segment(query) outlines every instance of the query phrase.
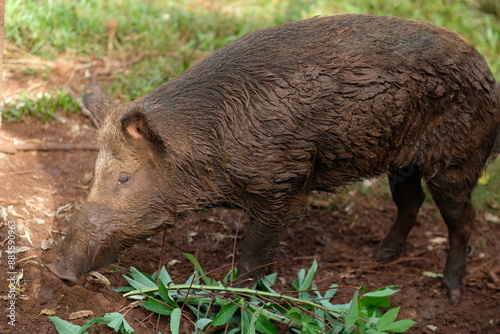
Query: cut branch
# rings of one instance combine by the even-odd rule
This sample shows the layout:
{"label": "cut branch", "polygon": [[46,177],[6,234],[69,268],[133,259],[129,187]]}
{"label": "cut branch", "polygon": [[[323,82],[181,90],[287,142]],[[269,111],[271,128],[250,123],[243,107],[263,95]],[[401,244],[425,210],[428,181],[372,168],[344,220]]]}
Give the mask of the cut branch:
{"label": "cut branch", "polygon": [[98,146],[94,144],[86,144],[64,143],[49,143],[41,142],[39,143],[26,143],[20,144],[4,143],[0,143],[0,152],[5,153],[14,154],[20,151],[73,151],[77,150],[90,151],[98,151]]}

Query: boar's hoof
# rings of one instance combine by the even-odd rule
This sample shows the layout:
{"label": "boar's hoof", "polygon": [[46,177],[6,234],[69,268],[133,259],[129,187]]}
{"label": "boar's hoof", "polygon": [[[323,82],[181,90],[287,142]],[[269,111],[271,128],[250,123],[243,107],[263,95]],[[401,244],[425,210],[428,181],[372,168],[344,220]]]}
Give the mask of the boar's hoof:
{"label": "boar's hoof", "polygon": [[62,281],[62,282],[71,287],[77,284],[78,280],[76,276],[68,274],[60,273],[57,268],[54,264],[49,264],[45,266],[49,269],[50,273],[51,272]]}
{"label": "boar's hoof", "polygon": [[451,304],[453,305],[457,305],[460,301],[461,297],[461,293],[460,288],[455,289],[449,290],[449,299]]}
{"label": "boar's hoof", "polygon": [[399,251],[395,249],[391,248],[384,248],[378,250],[377,255],[380,261],[385,262],[393,261],[399,257]]}

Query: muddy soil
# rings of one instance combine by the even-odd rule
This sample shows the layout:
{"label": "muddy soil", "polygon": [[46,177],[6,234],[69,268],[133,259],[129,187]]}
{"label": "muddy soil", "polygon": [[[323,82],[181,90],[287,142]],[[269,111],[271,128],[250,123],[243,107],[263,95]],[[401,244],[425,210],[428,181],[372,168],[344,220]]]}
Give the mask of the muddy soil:
{"label": "muddy soil", "polygon": [[[124,253],[118,262],[99,271],[112,283],[109,287],[84,279],[76,287],[66,287],[43,266],[53,259],[58,245],[88,192],[96,151],[80,150],[81,146],[95,143],[93,125],[82,115],[62,115],[62,120],[46,123],[30,120],[20,123],[4,123],[0,132],[0,143],[70,143],[66,150],[52,151],[33,150],[7,154],[0,153],[0,205],[5,212],[0,229],[1,268],[0,275],[1,306],[0,333],[57,333],[46,315],[56,315],[67,320],[74,312],[87,311],[89,317],[72,320],[74,324],[83,324],[88,318],[110,312],[127,311],[126,318],[138,333],[167,333],[168,322],[140,308],[128,308],[131,302],[112,289],[126,285],[123,275],[130,265],[149,273],[154,272],[162,258],[172,276],[183,277],[193,270],[181,252],[195,253],[206,270],[212,270],[231,262],[235,235],[238,241],[245,235],[246,219],[244,214],[236,210],[217,209],[195,215],[187,222],[132,247]],[[421,210],[417,225],[411,233],[405,250],[399,260],[386,264],[375,261],[372,255],[395,216],[395,210],[383,182],[375,180],[368,190],[361,191],[359,186],[341,190],[335,195],[315,194],[311,199],[310,215],[290,229],[275,269],[280,273],[280,286],[289,287],[300,268],[308,268],[315,257],[320,264],[315,283],[324,288],[334,282],[342,286],[364,286],[369,290],[397,284],[400,290],[392,299],[393,306],[402,306],[400,317],[412,319],[418,323],[408,333],[500,333],[500,284],[493,281],[500,274],[500,225],[495,218],[499,213],[478,212],[474,230],[470,243],[471,249],[468,259],[468,274],[463,290],[463,297],[460,305],[450,305],[440,286],[440,279],[422,273],[442,273],[447,252],[447,232],[436,208],[429,202]],[[9,277],[21,273],[22,277],[15,293],[15,327],[9,324]],[[15,244],[18,250],[16,268],[9,268],[7,255],[9,228],[16,230]],[[352,296],[350,291],[339,295],[338,303],[346,302]],[[110,332],[101,324],[96,327],[98,333]],[[163,239],[165,239],[163,256],[161,252]],[[242,225],[236,234],[240,220]]]}

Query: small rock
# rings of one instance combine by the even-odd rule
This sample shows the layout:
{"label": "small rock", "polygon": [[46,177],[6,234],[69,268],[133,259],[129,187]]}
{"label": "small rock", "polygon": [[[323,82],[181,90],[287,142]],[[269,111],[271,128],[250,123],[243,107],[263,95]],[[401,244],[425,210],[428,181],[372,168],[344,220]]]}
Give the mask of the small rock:
{"label": "small rock", "polygon": [[93,177],[93,173],[92,172],[89,172],[85,173],[82,179],[82,183],[85,184],[89,184],[91,181]]}
{"label": "small rock", "polygon": [[56,313],[55,309],[53,309],[45,308],[41,310],[37,317],[41,315],[52,316],[56,314]]}
{"label": "small rock", "polygon": [[78,311],[70,313],[68,317],[70,321],[71,320],[82,318],[89,317],[93,316],[93,311],[89,310],[80,310],[82,311]]}
{"label": "small rock", "polygon": [[438,329],[438,327],[434,325],[427,325],[426,328],[434,332],[436,332]]}
{"label": "small rock", "polygon": [[41,240],[41,249],[45,251],[46,250],[50,249],[53,243],[54,243],[54,239],[53,238],[49,238],[47,239]]}
{"label": "small rock", "polygon": [[487,212],[486,214],[485,212],[485,218],[488,222],[496,224],[500,224],[500,217],[498,216]]}

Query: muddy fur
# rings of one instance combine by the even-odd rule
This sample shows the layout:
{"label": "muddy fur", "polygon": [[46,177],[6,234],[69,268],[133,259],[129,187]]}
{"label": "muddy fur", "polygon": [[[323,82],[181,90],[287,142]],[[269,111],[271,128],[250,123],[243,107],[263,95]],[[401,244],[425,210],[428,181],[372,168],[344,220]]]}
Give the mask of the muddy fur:
{"label": "muddy fur", "polygon": [[[52,271],[71,280],[112,260],[112,256],[90,261],[70,250],[68,244],[88,244],[70,236],[91,225],[108,236],[96,238],[94,232],[86,235],[108,245],[128,245],[186,217],[187,213],[214,206],[242,207],[251,217],[241,254],[239,270],[247,271],[272,261],[287,225],[298,221],[305,214],[307,193],[312,190],[334,191],[336,187],[361,179],[387,173],[391,175],[391,189],[398,208],[398,216],[380,251],[381,258],[388,261],[399,254],[423,199],[420,180],[425,179],[450,230],[450,250],[443,284],[458,298],[460,281],[465,273],[465,249],[474,215],[470,195],[500,133],[500,89],[482,56],[462,36],[429,24],[387,17],[347,15],[305,20],[253,32],[225,46],[182,74],[135,101],[122,105],[113,105],[96,83],[86,88],[85,103],[100,124],[99,139],[101,149],[96,166],[96,177],[87,203],[62,245]],[[93,207],[108,207],[107,214],[97,214]],[[126,184],[116,181],[124,174],[132,177]],[[67,262],[74,263],[75,270],[68,269]],[[77,268],[83,261],[85,269]]]}

